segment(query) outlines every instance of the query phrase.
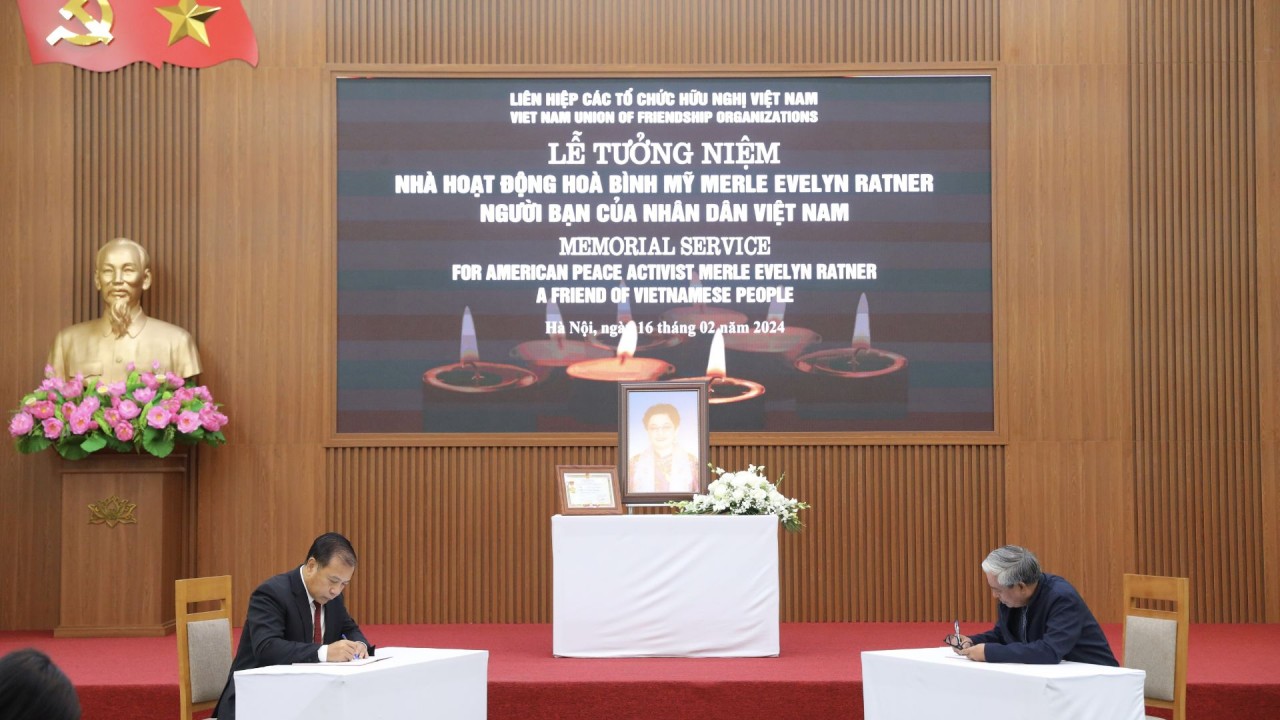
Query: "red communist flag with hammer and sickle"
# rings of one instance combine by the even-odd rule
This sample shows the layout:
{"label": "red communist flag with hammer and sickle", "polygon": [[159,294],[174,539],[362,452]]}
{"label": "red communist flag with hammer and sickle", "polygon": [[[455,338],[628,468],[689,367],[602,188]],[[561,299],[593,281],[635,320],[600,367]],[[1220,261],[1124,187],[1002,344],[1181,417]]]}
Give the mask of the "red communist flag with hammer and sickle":
{"label": "red communist flag with hammer and sickle", "polygon": [[247,15],[239,0],[205,0],[217,5],[203,5],[197,0],[17,0],[33,63],[62,62],[95,71],[110,71],[138,61],[145,61],[159,67],[164,63],[197,68],[203,68],[237,58],[256,66],[258,59],[257,43]]}

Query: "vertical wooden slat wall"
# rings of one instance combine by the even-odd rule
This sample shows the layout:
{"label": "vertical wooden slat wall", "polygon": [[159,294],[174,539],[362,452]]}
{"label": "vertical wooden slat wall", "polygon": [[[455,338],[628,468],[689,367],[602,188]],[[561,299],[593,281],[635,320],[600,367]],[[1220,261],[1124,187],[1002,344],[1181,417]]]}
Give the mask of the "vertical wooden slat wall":
{"label": "vertical wooden slat wall", "polygon": [[[99,244],[118,233],[140,239],[155,255],[157,278],[147,309],[198,334],[208,384],[232,416],[227,447],[198,453],[190,521],[197,574],[233,574],[239,607],[257,582],[297,561],[313,535],[329,527],[350,533],[363,559],[352,602],[363,622],[520,622],[550,619],[550,536],[555,464],[613,463],[612,446],[397,447],[397,442],[333,443],[326,395],[333,357],[332,73],[336,68],[458,70],[505,65],[652,72],[671,65],[705,69],[840,67],[861,72],[975,69],[994,72],[995,254],[998,437],[967,445],[908,435],[893,444],[716,444],[712,456],[723,466],[761,463],[788,474],[787,489],[814,504],[805,534],[782,537],[783,617],[792,621],[981,619],[992,613],[975,566],[989,546],[1010,540],[1035,547],[1051,569],[1071,577],[1104,619],[1115,618],[1123,571],[1185,573],[1193,578],[1196,621],[1280,621],[1280,389],[1272,369],[1280,358],[1277,147],[1274,136],[1280,114],[1280,12],[1271,0],[706,0],[313,0],[246,3],[262,53],[259,68],[233,62],[200,71],[139,65],[101,76],[63,66],[31,66],[15,3],[0,4],[0,225],[5,251],[0,390],[10,399],[31,388],[56,329],[99,312],[88,267]],[[0,629],[54,627],[58,587],[46,580],[58,557],[56,457],[18,455],[9,445],[0,451],[0,541],[13,550],[11,580],[0,589]]]}
{"label": "vertical wooden slat wall", "polygon": [[[0,243],[4,258],[0,268],[0,408],[11,411],[38,382],[55,331],[72,318],[69,284],[73,270],[68,243],[73,234],[75,108],[71,101],[75,70],[67,66],[31,67],[16,3],[0,3],[0,170]],[[0,628],[52,628],[58,621],[60,539],[57,530],[61,499],[56,457],[20,456],[4,434],[0,452],[0,544],[8,550],[7,588],[0,589]],[[9,414],[0,415],[7,426]]]}
{"label": "vertical wooden slat wall", "polygon": [[1130,302],[1127,229],[1127,91],[1123,28],[1127,20],[1124,5],[1107,0],[1062,3],[1049,0],[1011,0],[1002,4],[1002,60],[996,119],[1004,139],[997,142],[998,277],[1004,281],[1005,295],[997,306],[1005,319],[1004,344],[1007,429],[1004,540],[1034,548],[1050,571],[1067,576],[1104,618],[1119,613],[1122,574],[1131,566],[1132,482],[1127,456],[1131,434],[1128,306]]}
{"label": "vertical wooden slat wall", "polygon": [[72,276],[65,279],[74,290],[74,322],[89,320],[101,315],[101,302],[91,274],[97,250],[109,239],[125,236],[144,245],[152,258],[153,285],[144,295],[143,305],[149,314],[188,329],[199,343],[197,303],[200,283],[196,260],[199,225],[196,176],[199,160],[194,138],[198,138],[198,71],[169,65],[159,69],[147,64],[134,64],[108,74],[76,70],[74,96],[77,111],[75,141],[75,238]]}
{"label": "vertical wooden slat wall", "polygon": [[226,407],[228,446],[202,452],[198,459],[199,501],[197,567],[201,574],[232,574],[237,607],[243,608],[256,583],[303,560],[312,539],[327,527],[324,441],[331,423],[324,416],[327,369],[335,344],[326,327],[336,307],[332,293],[332,172],[325,159],[332,140],[330,78],[324,68],[325,4],[317,0],[307,3],[267,2],[245,3],[261,51],[257,68],[233,61],[201,72],[199,111],[199,205],[203,224],[199,259],[202,350],[206,357],[202,379]]}
{"label": "vertical wooden slat wall", "polygon": [[1280,622],[1280,553],[1275,550],[1280,547],[1280,373],[1269,370],[1280,366],[1280,242],[1280,164],[1274,161],[1280,154],[1280,133],[1274,132],[1280,123],[1280,3],[1258,0],[1253,5],[1253,56],[1256,93],[1255,138],[1257,188],[1256,193],[1258,268],[1258,313],[1260,452],[1262,488],[1261,509],[1263,531],[1262,544],[1264,560],[1265,616],[1268,622]]}
{"label": "vertical wooden slat wall", "polygon": [[[614,447],[410,448],[335,448],[329,458],[329,513],[334,525],[358,541],[362,570],[349,598],[354,612],[381,622],[547,622],[551,613],[550,516],[555,513],[555,464],[615,464]],[[714,447],[712,460],[728,468],[757,463],[787,475],[783,488],[815,506],[804,514],[808,527],[803,533],[781,537],[782,617],[789,621],[905,620],[984,617],[989,608],[974,580],[976,558],[1001,540],[1003,465],[1000,447],[980,446]]]}
{"label": "vertical wooden slat wall", "polygon": [[1256,156],[1251,0],[1216,2],[1135,0],[1130,33],[1132,217],[1134,309],[1133,318],[1136,526],[1137,568],[1140,572],[1190,577],[1194,617],[1200,621],[1235,622],[1257,619],[1265,601],[1259,409],[1257,232],[1255,224],[1255,161],[1273,164],[1276,159]]}
{"label": "vertical wooden slat wall", "polygon": [[330,22],[326,52],[331,63],[384,65],[491,64],[635,65],[905,63],[994,62],[998,57],[998,0],[713,0],[693,3],[676,0],[524,0],[476,0],[472,2],[397,0],[327,0]]}

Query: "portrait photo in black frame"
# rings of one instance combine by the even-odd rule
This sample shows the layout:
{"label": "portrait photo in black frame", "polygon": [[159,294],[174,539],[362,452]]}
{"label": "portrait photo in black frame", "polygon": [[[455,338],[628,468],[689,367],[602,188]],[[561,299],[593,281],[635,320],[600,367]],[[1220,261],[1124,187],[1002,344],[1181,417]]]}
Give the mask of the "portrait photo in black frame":
{"label": "portrait photo in black frame", "polygon": [[688,500],[696,493],[704,492],[706,486],[709,440],[708,387],[706,382],[674,381],[668,382],[619,383],[619,476],[624,502],[629,505],[665,503],[670,500]]}

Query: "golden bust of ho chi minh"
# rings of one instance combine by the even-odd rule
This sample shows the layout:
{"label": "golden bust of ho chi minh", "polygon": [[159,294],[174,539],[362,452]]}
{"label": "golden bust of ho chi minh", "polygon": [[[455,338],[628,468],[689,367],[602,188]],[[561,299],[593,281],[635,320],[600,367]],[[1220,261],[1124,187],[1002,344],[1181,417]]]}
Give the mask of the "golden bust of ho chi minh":
{"label": "golden bust of ho chi minh", "polygon": [[98,377],[107,382],[118,382],[127,379],[129,363],[148,370],[157,361],[160,368],[186,378],[199,374],[201,367],[198,351],[190,334],[179,327],[147,316],[140,304],[143,292],[150,287],[152,280],[149,254],[140,244],[125,238],[117,238],[105,244],[96,254],[95,285],[102,297],[104,309],[103,317],[68,327],[58,333],[48,359],[55,374],[65,377],[81,374],[86,377]]}

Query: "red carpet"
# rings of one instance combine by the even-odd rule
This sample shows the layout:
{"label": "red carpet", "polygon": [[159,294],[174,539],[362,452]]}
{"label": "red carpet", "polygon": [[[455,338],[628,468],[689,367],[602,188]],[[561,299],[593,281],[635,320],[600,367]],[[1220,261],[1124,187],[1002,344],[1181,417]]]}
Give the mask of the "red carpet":
{"label": "red carpet", "polygon": [[[937,645],[948,629],[945,623],[783,624],[781,657],[753,659],[569,659],[552,657],[550,625],[410,625],[366,626],[366,634],[379,645],[489,649],[489,718],[496,720],[536,719],[727,718],[742,720],[786,717],[858,719],[862,717],[860,651]],[[28,645],[44,650],[66,671],[78,688],[86,720],[144,720],[176,717],[178,700],[175,638],[55,639],[47,632],[0,632],[0,654]],[[1275,654],[1280,645],[1280,625],[1195,625],[1191,630],[1188,705],[1191,720],[1212,720],[1243,717],[1280,718],[1280,680]],[[1114,648],[1119,646],[1119,626],[1106,627]],[[966,624],[965,631],[987,629],[976,624]]]}

